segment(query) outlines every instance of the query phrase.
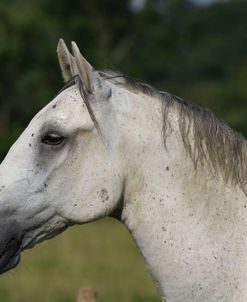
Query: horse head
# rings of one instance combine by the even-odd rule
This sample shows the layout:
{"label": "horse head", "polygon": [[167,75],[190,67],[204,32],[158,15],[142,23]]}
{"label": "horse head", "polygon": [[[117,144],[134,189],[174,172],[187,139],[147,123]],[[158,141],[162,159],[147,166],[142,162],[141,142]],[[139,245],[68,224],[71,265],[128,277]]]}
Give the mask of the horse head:
{"label": "horse head", "polygon": [[118,151],[119,137],[118,124],[113,114],[112,103],[113,87],[101,77],[99,73],[84,59],[75,43],[72,41],[72,55],[68,50],[64,42],[60,40],[58,46],[58,57],[64,79],[67,83],[62,91],[45,107],[36,115],[9,151],[6,157],[0,165],[0,272],[5,272],[18,264],[21,250],[34,246],[38,242],[54,236],[73,224],[89,222],[112,213],[118,207],[122,194],[124,178],[123,179],[122,159]]}

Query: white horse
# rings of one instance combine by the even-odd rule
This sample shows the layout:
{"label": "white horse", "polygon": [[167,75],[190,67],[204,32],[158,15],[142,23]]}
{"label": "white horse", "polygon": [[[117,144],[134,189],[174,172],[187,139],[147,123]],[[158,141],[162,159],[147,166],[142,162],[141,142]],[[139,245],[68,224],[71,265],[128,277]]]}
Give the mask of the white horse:
{"label": "white horse", "polygon": [[67,83],[62,91],[34,117],[27,128],[12,147],[0,167],[0,271],[4,272],[18,264],[21,250],[34,246],[38,242],[53,237],[70,225],[86,223],[108,215],[114,216],[123,222],[134,239],[142,254],[163,301],[182,302],[247,301],[247,146],[246,140],[215,117],[210,111],[190,104],[174,96],[137,82],[117,73],[96,71],[81,55],[75,43],[72,43],[72,56],[61,39],[58,45],[58,56],[64,79]]}

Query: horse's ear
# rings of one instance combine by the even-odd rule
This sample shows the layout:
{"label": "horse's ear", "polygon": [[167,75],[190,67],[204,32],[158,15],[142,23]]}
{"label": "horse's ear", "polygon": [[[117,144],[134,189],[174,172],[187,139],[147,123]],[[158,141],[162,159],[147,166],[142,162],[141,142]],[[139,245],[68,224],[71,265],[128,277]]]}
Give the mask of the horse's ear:
{"label": "horse's ear", "polygon": [[104,100],[108,99],[111,94],[111,89],[102,78],[97,71],[93,69],[93,68],[90,64],[83,56],[80,52],[78,47],[75,42],[72,42],[72,50],[73,58],[75,62],[77,70],[77,73],[79,76],[83,85],[83,87],[86,91],[95,95],[95,100],[97,99]]}
{"label": "horse's ear", "polygon": [[76,64],[75,59],[70,53],[63,39],[60,39],[58,43],[57,50],[58,58],[59,62],[63,77],[65,81],[65,82],[69,80],[78,73],[77,65]]}
{"label": "horse's ear", "polygon": [[72,42],[72,52],[75,59],[76,64],[78,71],[78,73],[81,79],[85,89],[90,92],[92,92],[93,91],[94,83],[95,76],[93,68],[83,56],[80,52],[78,47],[75,42]]}

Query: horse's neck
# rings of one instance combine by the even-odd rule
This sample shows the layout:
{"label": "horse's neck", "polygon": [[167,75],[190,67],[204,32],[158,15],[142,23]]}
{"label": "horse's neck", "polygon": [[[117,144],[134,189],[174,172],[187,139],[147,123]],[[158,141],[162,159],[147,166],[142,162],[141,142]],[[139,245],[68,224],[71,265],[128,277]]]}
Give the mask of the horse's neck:
{"label": "horse's neck", "polygon": [[[223,263],[223,258],[238,252],[231,249],[233,235],[235,244],[241,240],[247,223],[245,215],[239,214],[239,209],[245,210],[246,197],[240,189],[225,184],[221,177],[212,175],[209,169],[195,171],[194,165],[185,151],[177,125],[167,136],[167,150],[164,146],[161,133],[162,125],[162,116],[159,110],[154,111],[150,108],[145,126],[141,118],[145,119],[145,114],[139,114],[141,121],[135,122],[133,116],[128,126],[133,128],[134,138],[139,140],[137,144],[132,144],[129,157],[130,166],[127,170],[126,176],[124,208],[122,215],[122,219],[132,235],[145,259],[154,280],[165,302],[165,296],[170,301],[207,301],[210,295],[221,295],[225,284],[217,282],[217,268],[221,265],[221,273],[226,274],[230,264]],[[209,282],[216,282],[212,286],[210,294],[203,287],[210,287]],[[244,251],[245,245],[235,247],[240,254]],[[232,234],[238,228],[238,234]],[[232,272],[234,276],[235,271],[233,266]],[[176,125],[176,115],[173,121]],[[148,107],[147,103],[141,107]],[[242,218],[242,225],[238,220]],[[225,298],[229,294],[225,292]],[[236,278],[236,283],[240,281]]]}

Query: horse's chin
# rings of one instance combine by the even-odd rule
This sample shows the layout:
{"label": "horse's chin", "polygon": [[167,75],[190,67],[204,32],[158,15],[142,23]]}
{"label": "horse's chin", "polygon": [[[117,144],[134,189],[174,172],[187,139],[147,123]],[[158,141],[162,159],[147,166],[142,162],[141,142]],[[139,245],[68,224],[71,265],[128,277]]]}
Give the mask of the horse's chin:
{"label": "horse's chin", "polygon": [[20,260],[21,245],[21,241],[13,239],[11,239],[6,246],[5,249],[0,258],[0,274],[4,273],[14,268],[19,264]]}
{"label": "horse's chin", "polygon": [[56,236],[62,232],[69,226],[64,219],[56,215],[57,216],[54,216],[50,219],[43,223],[28,230],[23,237],[22,243],[21,246],[21,251],[24,250],[32,248],[37,244],[45,240],[50,239]]}

